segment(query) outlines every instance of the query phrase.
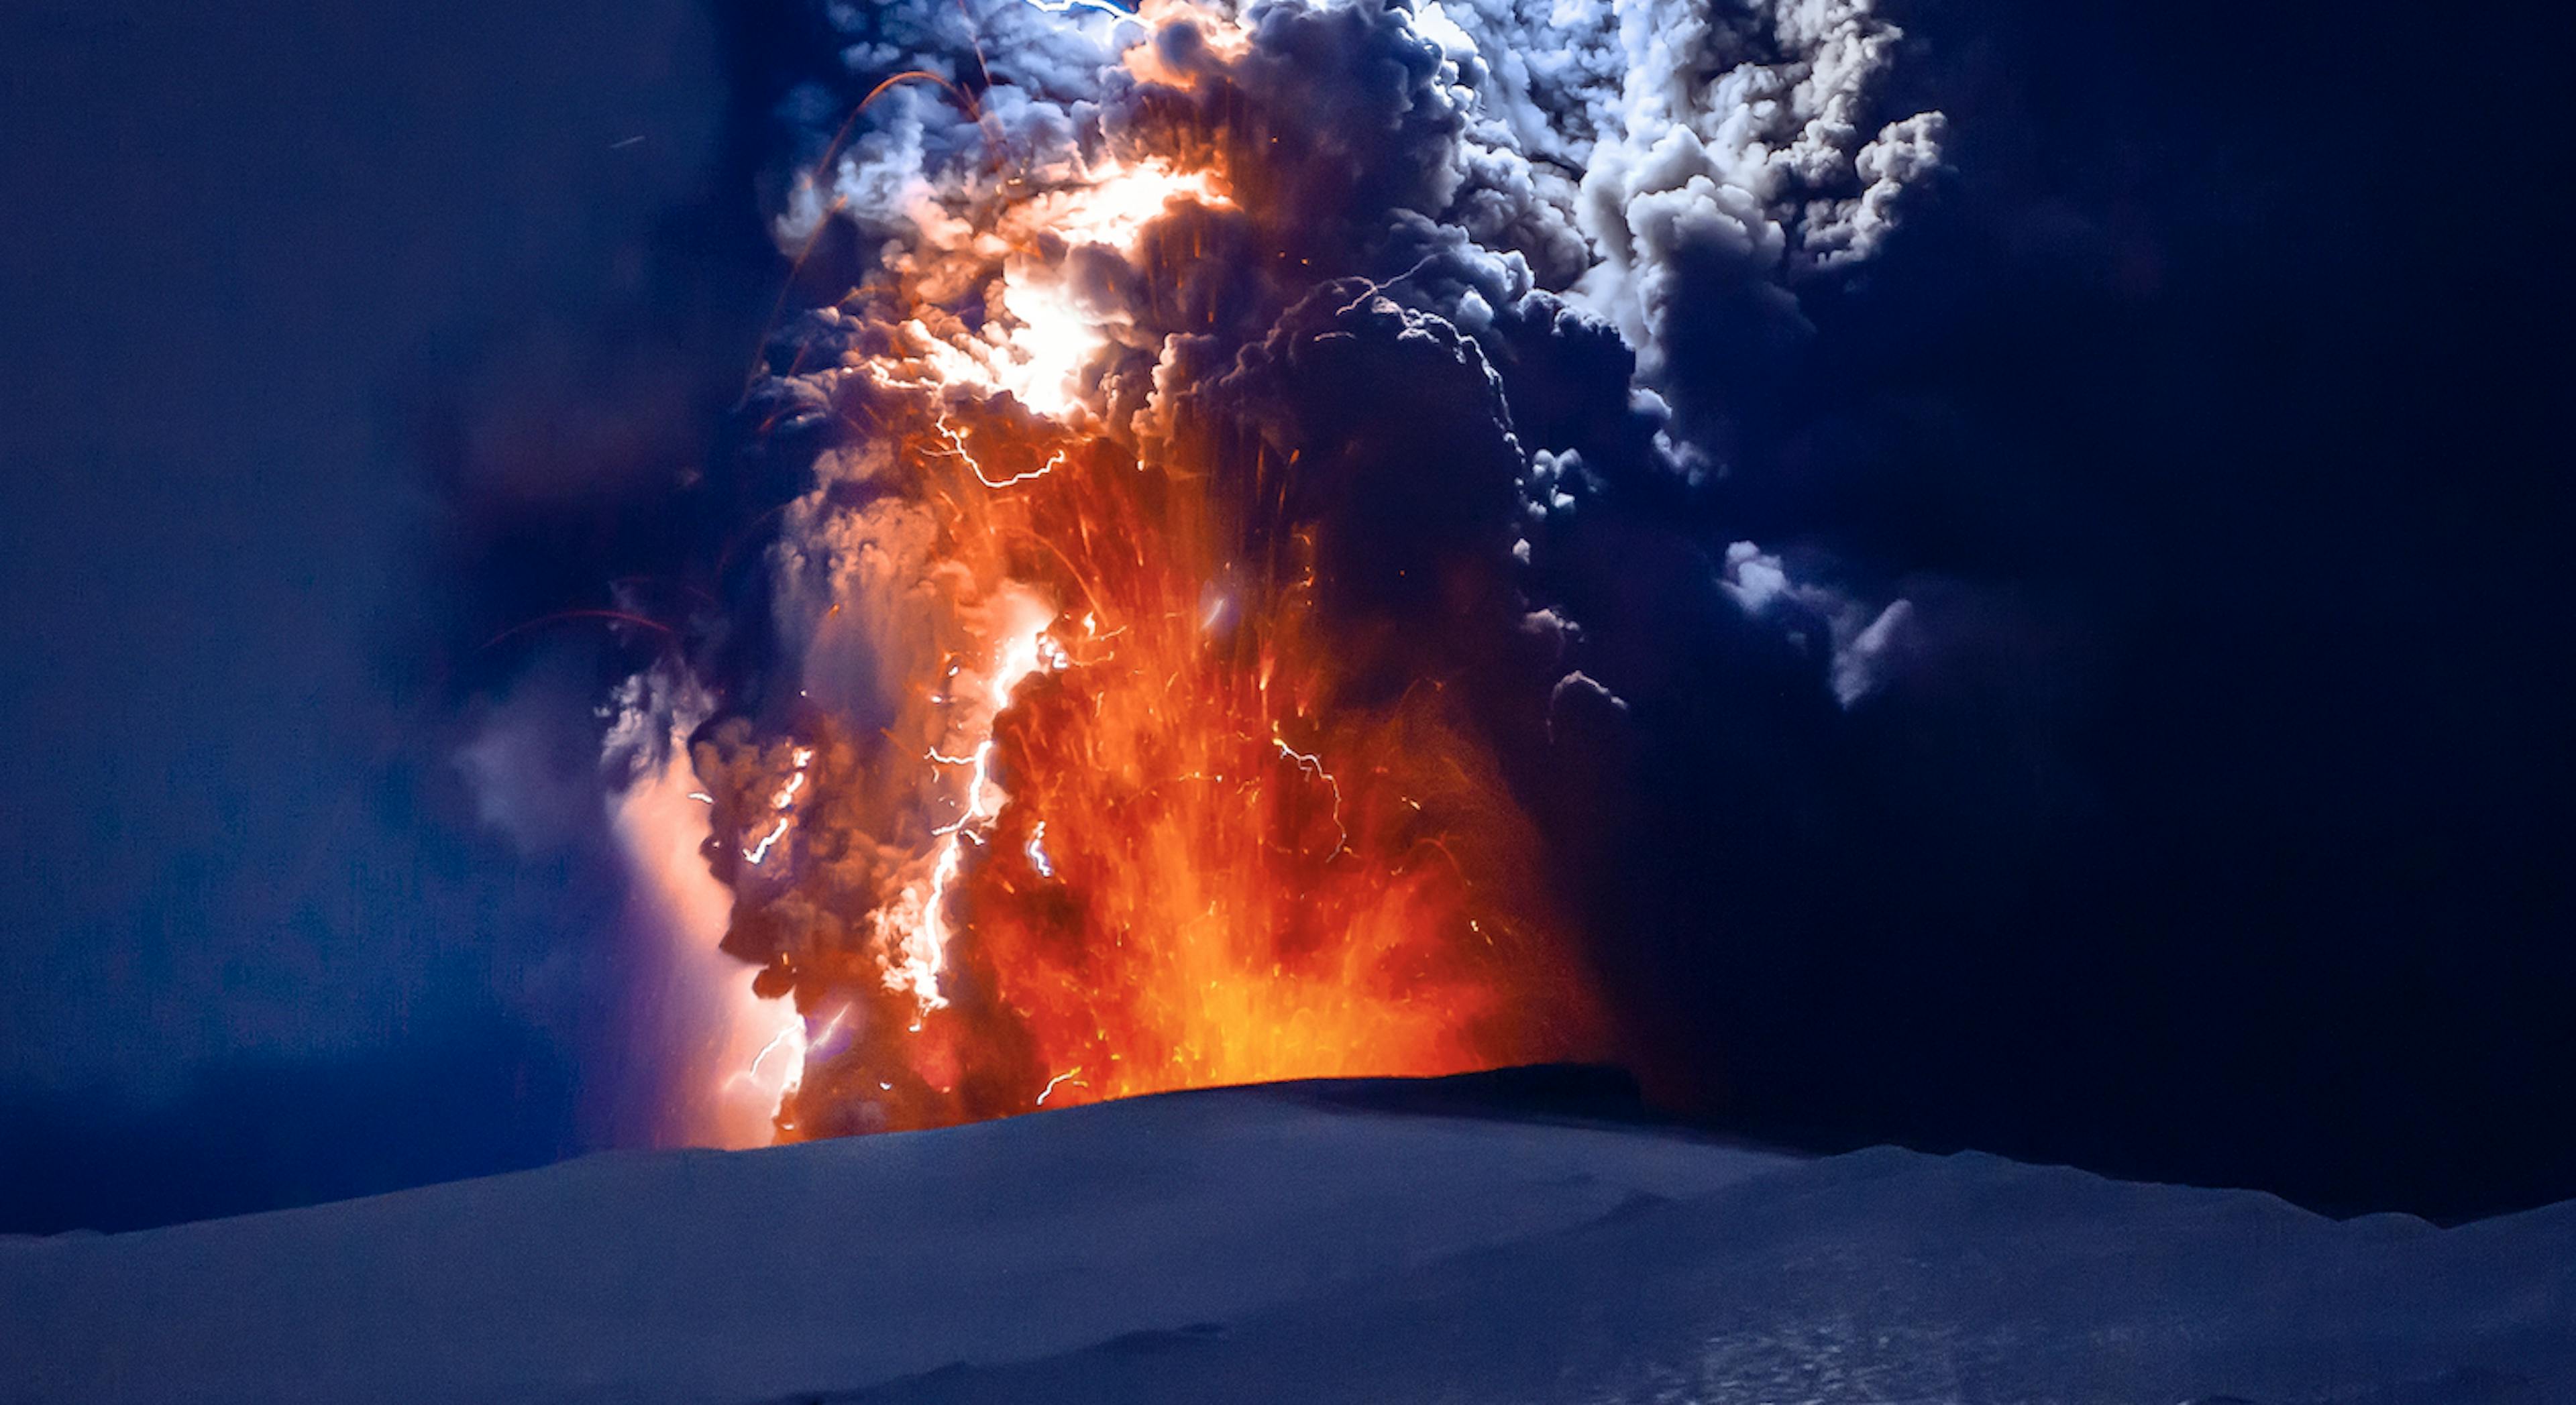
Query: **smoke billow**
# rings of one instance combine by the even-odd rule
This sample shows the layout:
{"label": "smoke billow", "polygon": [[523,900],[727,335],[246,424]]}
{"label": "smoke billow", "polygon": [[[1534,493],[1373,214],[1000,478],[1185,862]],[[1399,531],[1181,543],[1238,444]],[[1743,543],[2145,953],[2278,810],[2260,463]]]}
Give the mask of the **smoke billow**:
{"label": "smoke billow", "polygon": [[[821,9],[838,59],[788,98],[773,229],[814,299],[779,322],[741,411],[746,447],[692,491],[701,551],[681,642],[617,693],[610,771],[630,787],[619,830],[648,872],[670,869],[669,826],[705,824],[702,854],[732,898],[721,943],[792,1016],[741,1073],[793,1134],[930,1124],[1064,1100],[1244,1078],[1451,1069],[1606,1051],[1614,1039],[1567,911],[1554,839],[1602,794],[1533,782],[1532,755],[1617,746],[1636,658],[1586,635],[1591,615],[1652,616],[1655,603],[1618,600],[1601,511],[1723,475],[1736,369],[1800,338],[1799,290],[1871,259],[1940,162],[1941,116],[1880,110],[1900,36],[1864,3],[1149,3],[1138,13],[975,0]],[[1635,566],[1638,581],[1696,572],[1749,629],[1813,654],[1816,695],[1850,705],[1904,652],[1911,607],[1850,597],[1752,543]]]}

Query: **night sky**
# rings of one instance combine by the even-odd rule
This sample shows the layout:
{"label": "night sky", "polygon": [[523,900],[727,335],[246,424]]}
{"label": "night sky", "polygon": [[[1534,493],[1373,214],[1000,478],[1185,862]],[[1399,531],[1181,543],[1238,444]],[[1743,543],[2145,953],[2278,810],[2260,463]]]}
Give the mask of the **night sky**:
{"label": "night sky", "polygon": [[[1690,1113],[1811,1145],[1969,1146],[2126,1175],[2264,1187],[2317,1207],[2464,1217],[2576,1195],[2576,898],[2564,557],[2575,519],[2561,419],[2566,227],[2547,78],[2565,36],[2485,16],[2483,33],[2428,33],[2417,10],[1888,3],[1915,43],[1892,101],[1949,113],[1952,171],[1863,276],[1807,298],[1810,338],[1704,364],[1734,471],[1705,490],[1624,499],[1622,585],[1581,613],[1629,679],[1635,728],[1530,784],[1648,1087]],[[213,14],[30,0],[0,14],[0,473],[0,729],[0,1230],[125,1227],[292,1204],[534,1164],[630,1140],[640,1054],[617,1001],[616,870],[582,825],[480,811],[465,758],[481,708],[589,684],[596,639],[489,640],[657,551],[652,489],[712,453],[782,281],[757,222],[768,116],[807,38],[768,5],[485,3],[396,11],[257,0]],[[1745,635],[1707,563],[1739,538],[1820,556],[1916,602],[1940,654],[1845,713]],[[579,801],[596,747],[575,705],[563,735],[503,759]]]}

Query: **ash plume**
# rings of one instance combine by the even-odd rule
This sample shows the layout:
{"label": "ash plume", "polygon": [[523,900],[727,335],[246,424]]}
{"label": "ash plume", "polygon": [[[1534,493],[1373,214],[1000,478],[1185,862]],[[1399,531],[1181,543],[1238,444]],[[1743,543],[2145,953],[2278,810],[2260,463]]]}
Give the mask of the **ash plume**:
{"label": "ash plume", "polygon": [[[1533,821],[1532,753],[1579,755],[1624,728],[1626,665],[1585,631],[1608,596],[1595,517],[1622,497],[1683,493],[1725,472],[1731,366],[1800,337],[1799,288],[1870,260],[1940,165],[1941,115],[1880,110],[1901,35],[1866,4],[1148,3],[1138,13],[971,0],[961,5],[822,6],[834,58],[787,99],[772,229],[814,304],[787,311],[742,406],[743,452],[696,491],[707,593],[676,646],[617,692],[609,775],[635,793],[693,774],[710,872],[732,894],[721,945],[788,1018],[748,1072],[789,1135],[933,1124],[1071,1098],[1257,1076],[1456,1068],[1603,1052],[1613,1040],[1552,867],[1563,816]],[[1904,650],[1910,606],[1857,597],[1748,542],[1689,563],[1750,629],[1809,648],[1830,698],[1852,704]]]}

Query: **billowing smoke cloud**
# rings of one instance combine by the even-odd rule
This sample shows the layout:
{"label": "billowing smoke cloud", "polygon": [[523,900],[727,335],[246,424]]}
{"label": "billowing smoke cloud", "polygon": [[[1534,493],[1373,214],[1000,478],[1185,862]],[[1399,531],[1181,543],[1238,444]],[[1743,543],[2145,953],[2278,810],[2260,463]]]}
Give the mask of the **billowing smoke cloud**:
{"label": "billowing smoke cloud", "polygon": [[[1800,287],[1869,260],[1940,163],[1941,117],[1878,110],[1900,35],[1862,3],[1538,5],[1515,0],[1147,5],[1139,15],[971,0],[962,5],[824,6],[838,68],[795,93],[775,231],[783,250],[849,291],[782,324],[745,406],[753,443],[736,477],[704,488],[717,607],[696,609],[688,644],[622,690],[612,751],[641,872],[669,867],[636,815],[667,812],[684,731],[713,874],[734,894],[724,949],[759,968],[757,991],[795,1000],[781,1125],[816,1133],[1010,1112],[1042,1100],[1276,1073],[1415,1071],[1600,1051],[1604,1033],[1511,783],[1516,755],[1620,724],[1620,668],[1592,659],[1575,581],[1600,571],[1584,518],[1621,485],[1693,485],[1725,472],[1731,369],[1797,341]],[[1750,624],[1814,653],[1834,699],[1857,702],[1903,652],[1910,606],[1848,593],[1747,542],[1700,566]]]}
{"label": "billowing smoke cloud", "polygon": [[[2528,456],[2536,384],[2460,349],[2528,309],[2513,260],[2459,265],[2414,236],[2308,218],[2395,151],[2439,154],[2405,123],[2288,166],[2253,158],[2351,104],[2331,62],[2288,82],[2187,14],[2017,5],[1855,5],[1295,5],[1218,9],[756,0],[719,7],[736,94],[725,162],[638,260],[600,258],[631,302],[500,349],[423,428],[459,511],[455,674],[483,701],[462,760],[538,876],[582,895],[559,930],[621,929],[547,988],[636,1042],[584,1067],[585,1100],[644,1083],[690,1138],[765,1139],[782,1101],[802,1132],[926,1121],[1255,1072],[1409,1071],[1606,1048],[1672,1099],[1792,1137],[1905,1139],[2384,1206],[2463,1174],[2538,1186],[2528,1127],[2571,1123],[2512,1071],[2548,1059],[2561,887],[2534,880],[2572,787],[2528,669],[2531,612],[2458,605],[2548,599],[2549,521],[2521,492],[2459,496]],[[2431,540],[2471,578],[2437,599],[2382,568]],[[1353,1016],[1307,1041],[1227,1049],[1218,1032],[1290,1030],[1301,1008]],[[1222,1001],[1178,999],[1187,950],[1215,951]],[[1068,1038],[1101,1010],[1127,1021],[1122,1045]],[[2443,269],[2352,294],[2354,268]],[[631,908],[586,867],[625,855]]]}

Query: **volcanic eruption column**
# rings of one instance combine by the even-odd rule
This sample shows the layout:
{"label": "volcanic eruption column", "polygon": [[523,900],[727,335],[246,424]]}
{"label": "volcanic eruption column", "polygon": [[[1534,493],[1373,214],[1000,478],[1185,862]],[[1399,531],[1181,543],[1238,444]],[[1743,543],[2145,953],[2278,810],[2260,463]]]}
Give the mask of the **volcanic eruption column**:
{"label": "volcanic eruption column", "polygon": [[[729,605],[696,622],[697,649],[628,683],[610,753],[632,779],[618,827],[646,891],[702,915],[677,925],[756,968],[711,1059],[734,1106],[686,1135],[738,1141],[915,1127],[1158,1089],[1301,1076],[1434,1073],[1599,1051],[1603,1019],[1544,889],[1542,854],[1494,759],[1572,690],[1606,696],[1577,669],[1580,632],[1542,598],[1551,540],[1609,454],[1682,476],[1708,469],[1662,391],[1670,341],[1707,279],[1752,292],[1727,306],[1795,320],[1793,285],[1869,257],[1938,153],[1939,115],[1859,125],[1898,36],[1859,2],[1388,5],[1378,0],[1060,5],[926,0],[912,6],[828,6],[847,83],[798,95],[816,115],[775,230],[800,261],[830,238],[852,248],[856,287],[781,324],[747,405],[770,452],[798,465],[802,491],[745,513],[763,545],[723,581]],[[1772,559],[1740,546],[1721,568],[1749,603],[1792,587]],[[1833,610],[1838,639],[1868,633],[1871,611]]]}

